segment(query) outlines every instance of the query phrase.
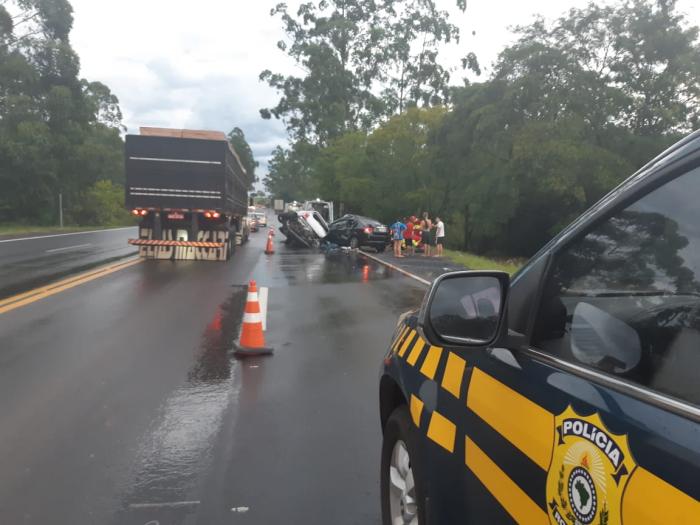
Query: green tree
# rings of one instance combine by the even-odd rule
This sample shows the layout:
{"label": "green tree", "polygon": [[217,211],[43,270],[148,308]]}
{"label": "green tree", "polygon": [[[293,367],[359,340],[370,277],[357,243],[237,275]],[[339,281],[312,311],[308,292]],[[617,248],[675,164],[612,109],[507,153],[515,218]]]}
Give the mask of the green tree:
{"label": "green tree", "polygon": [[293,141],[303,141],[322,146],[348,132],[371,129],[379,120],[410,105],[433,105],[445,102],[448,92],[449,73],[438,62],[440,44],[460,37],[458,29],[448,21],[448,13],[436,9],[433,0],[391,0],[384,2],[373,0],[323,0],[303,4],[291,15],[286,4],[278,4],[270,14],[281,17],[287,39],[279,42],[278,47],[292,57],[305,72],[303,76],[277,74],[265,69],[259,77],[280,93],[281,97],[276,107],[261,110],[262,118],[280,118],[284,120]]}
{"label": "green tree", "polygon": [[0,196],[0,221],[22,221],[49,224],[57,219],[57,194],[62,192],[66,202],[77,202],[82,192],[102,178],[118,182],[123,180],[123,143],[119,132],[123,130],[118,100],[104,84],[79,78],[79,60],[68,40],[73,21],[71,4],[66,0],[7,0],[0,5],[0,183],[4,189]]}
{"label": "green tree", "polygon": [[277,147],[272,153],[272,157],[268,163],[268,174],[264,182],[267,191],[274,197],[288,201],[306,199],[314,189],[312,165],[318,152],[318,147],[303,141],[298,141],[288,148]]}
{"label": "green tree", "polygon": [[229,133],[228,138],[230,143],[237,154],[244,168],[249,175],[251,180],[257,181],[255,171],[259,164],[255,159],[251,148],[245,137],[244,133],[240,128],[236,127]]}
{"label": "green tree", "polygon": [[70,210],[72,218],[78,225],[118,226],[135,223],[134,219],[124,205],[124,187],[107,180],[100,180],[81,193],[79,201]]}

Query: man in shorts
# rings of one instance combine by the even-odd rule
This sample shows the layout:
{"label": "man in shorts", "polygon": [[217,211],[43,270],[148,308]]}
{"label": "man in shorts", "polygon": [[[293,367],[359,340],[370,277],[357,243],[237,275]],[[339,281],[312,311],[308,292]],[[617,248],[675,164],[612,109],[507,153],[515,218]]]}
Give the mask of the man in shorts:
{"label": "man in shorts", "polygon": [[406,229],[404,232],[404,238],[406,251],[406,255],[413,255],[414,253],[413,237],[414,233],[414,224],[416,219],[413,215],[407,219],[406,224]]}
{"label": "man in shorts", "polygon": [[445,226],[443,222],[440,217],[436,217],[436,227],[435,231],[436,249],[436,256],[440,257],[443,256],[444,243],[445,233]]}
{"label": "man in shorts", "polygon": [[421,221],[420,226],[422,234],[422,243],[424,247],[424,255],[428,258],[431,254],[431,236],[432,222],[429,217],[428,212],[424,212],[423,217]]}

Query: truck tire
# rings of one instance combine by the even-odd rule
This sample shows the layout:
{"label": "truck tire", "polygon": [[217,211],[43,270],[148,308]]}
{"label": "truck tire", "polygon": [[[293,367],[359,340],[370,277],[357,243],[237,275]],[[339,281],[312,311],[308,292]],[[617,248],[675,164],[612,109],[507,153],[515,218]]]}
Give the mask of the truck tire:
{"label": "truck tire", "polygon": [[407,405],[401,405],[394,410],[387,421],[384,430],[381,455],[381,508],[383,525],[393,525],[397,523],[412,523],[416,516],[418,525],[426,525],[425,508],[425,492],[422,480],[422,468],[419,461],[418,442],[419,437],[416,428],[412,422]]}

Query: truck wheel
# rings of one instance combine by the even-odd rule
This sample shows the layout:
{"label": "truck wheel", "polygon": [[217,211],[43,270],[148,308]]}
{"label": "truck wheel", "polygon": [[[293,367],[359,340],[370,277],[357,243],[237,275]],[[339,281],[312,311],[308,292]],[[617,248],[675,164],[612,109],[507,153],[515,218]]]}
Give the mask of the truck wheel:
{"label": "truck wheel", "polygon": [[350,248],[353,249],[358,249],[359,247],[359,239],[356,237],[352,237],[350,240]]}
{"label": "truck wheel", "polygon": [[382,521],[383,525],[426,525],[424,504],[425,498],[425,493],[421,478],[422,472],[419,463],[417,443],[418,437],[416,429],[411,421],[408,408],[405,404],[394,410],[387,422],[384,431],[381,459],[381,495]]}

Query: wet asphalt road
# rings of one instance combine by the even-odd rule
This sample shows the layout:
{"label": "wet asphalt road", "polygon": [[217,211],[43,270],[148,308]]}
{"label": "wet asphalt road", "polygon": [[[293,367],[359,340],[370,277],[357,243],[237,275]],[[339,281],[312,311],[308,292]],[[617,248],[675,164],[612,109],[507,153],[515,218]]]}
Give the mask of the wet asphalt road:
{"label": "wet asphalt road", "polygon": [[[379,365],[399,313],[420,304],[424,287],[360,256],[293,251],[278,243],[273,257],[263,255],[264,234],[258,232],[230,263],[146,261],[0,316],[0,523],[105,524],[379,524],[378,468],[381,437],[377,401]],[[275,348],[275,356],[238,361],[228,354],[239,329],[245,298],[245,284],[252,276],[269,289],[267,344]]]}
{"label": "wet asphalt road", "polygon": [[121,258],[137,252],[135,248],[127,244],[127,239],[138,236],[136,227],[87,232],[81,232],[65,234],[37,235],[28,237],[0,238],[0,298],[4,297],[42,285],[60,277],[84,270],[106,261]]}

